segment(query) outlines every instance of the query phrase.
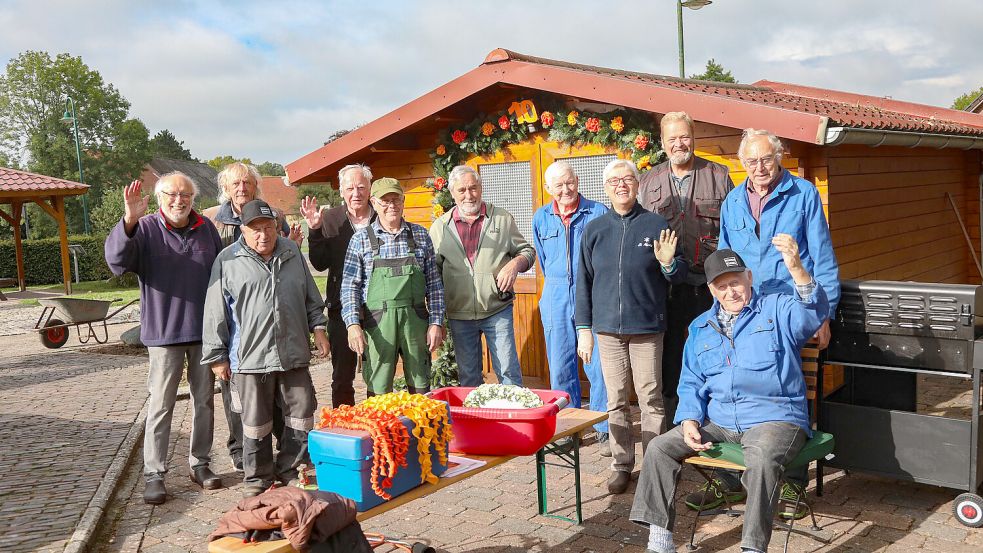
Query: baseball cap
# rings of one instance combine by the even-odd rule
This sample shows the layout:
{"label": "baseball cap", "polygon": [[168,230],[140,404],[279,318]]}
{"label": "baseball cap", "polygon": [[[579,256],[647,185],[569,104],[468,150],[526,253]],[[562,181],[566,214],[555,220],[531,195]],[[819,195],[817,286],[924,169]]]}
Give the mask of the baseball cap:
{"label": "baseball cap", "polygon": [[246,225],[255,220],[261,218],[276,219],[276,215],[274,211],[265,201],[256,199],[249,202],[244,205],[241,210],[240,215],[241,224]]}
{"label": "baseball cap", "polygon": [[747,271],[747,267],[743,260],[737,253],[730,249],[722,249],[716,251],[706,258],[704,263],[704,267],[707,283],[710,283],[722,274]]}
{"label": "baseball cap", "polygon": [[397,193],[404,196],[403,190],[396,178],[384,177],[373,182],[371,189],[371,196],[375,198],[382,198],[385,194],[392,193]]}

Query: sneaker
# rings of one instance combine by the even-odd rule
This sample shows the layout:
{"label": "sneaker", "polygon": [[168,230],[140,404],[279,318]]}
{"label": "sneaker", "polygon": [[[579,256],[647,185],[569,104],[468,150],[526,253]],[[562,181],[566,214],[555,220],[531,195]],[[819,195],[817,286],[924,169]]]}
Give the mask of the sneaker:
{"label": "sneaker", "polygon": [[[691,510],[701,510],[701,501],[702,503],[702,510],[714,509],[724,504],[726,495],[726,500],[732,503],[742,502],[746,497],[746,493],[740,483],[736,489],[726,489],[722,480],[714,478],[712,488],[709,482],[705,483],[694,492],[687,495],[684,502]],[[711,489],[707,492],[708,487]]]}
{"label": "sneaker", "polygon": [[231,459],[233,468],[236,473],[244,473],[243,462],[243,457],[241,453],[236,454],[231,454]]}
{"label": "sneaker", "polygon": [[[805,501],[805,492],[798,484],[786,483],[783,484],[779,500],[783,506],[782,510],[779,514],[780,518],[787,520],[799,520],[806,517],[808,513],[808,507]],[[798,506],[796,509],[796,500],[802,497],[798,502]]]}

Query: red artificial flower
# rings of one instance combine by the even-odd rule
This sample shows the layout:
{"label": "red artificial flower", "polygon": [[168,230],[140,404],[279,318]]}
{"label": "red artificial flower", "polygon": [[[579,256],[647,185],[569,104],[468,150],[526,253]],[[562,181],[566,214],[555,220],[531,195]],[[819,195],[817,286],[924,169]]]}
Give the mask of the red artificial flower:
{"label": "red artificial flower", "polygon": [[438,191],[443,190],[446,185],[446,179],[442,177],[436,177],[433,184],[434,188],[434,189]]}
{"label": "red artificial flower", "polygon": [[462,130],[457,130],[452,133],[451,137],[454,143],[459,145],[465,141],[468,136],[466,132]]}
{"label": "red artificial flower", "polygon": [[499,118],[498,123],[499,127],[503,130],[507,130],[509,129],[511,125],[510,121],[508,117],[503,115]]}
{"label": "red artificial flower", "polygon": [[593,117],[589,117],[585,123],[585,127],[588,131],[597,133],[600,129],[601,125],[599,118]]}
{"label": "red artificial flower", "polygon": [[540,116],[541,123],[544,128],[548,128],[552,127],[555,121],[554,115],[550,112],[544,111]]}
{"label": "red artificial flower", "polygon": [[649,138],[645,135],[640,133],[636,137],[634,141],[634,145],[637,150],[645,150],[649,143]]}

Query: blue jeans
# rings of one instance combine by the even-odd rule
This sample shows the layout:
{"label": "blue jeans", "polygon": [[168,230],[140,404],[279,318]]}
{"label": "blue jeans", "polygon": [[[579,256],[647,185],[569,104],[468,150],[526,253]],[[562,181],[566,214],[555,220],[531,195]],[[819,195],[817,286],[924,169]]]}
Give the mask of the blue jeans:
{"label": "blue jeans", "polygon": [[490,353],[493,369],[500,383],[505,384],[522,385],[522,376],[516,348],[513,320],[513,305],[486,318],[475,320],[465,320],[449,319],[448,324],[454,344],[461,386],[476,387],[483,383],[482,370],[482,351],[481,337],[483,333]]}
{"label": "blue jeans", "polygon": [[[576,329],[571,317],[566,324],[558,324],[555,320],[548,328],[544,320],[544,330],[550,378],[550,389],[567,392],[571,397],[571,407],[581,408],[581,386],[578,369],[577,342]],[[589,410],[603,413],[607,411],[607,394],[601,368],[597,337],[595,336],[591,363],[584,364],[584,370],[590,384],[589,397]],[[594,425],[594,429],[599,432],[608,432],[608,420]]]}

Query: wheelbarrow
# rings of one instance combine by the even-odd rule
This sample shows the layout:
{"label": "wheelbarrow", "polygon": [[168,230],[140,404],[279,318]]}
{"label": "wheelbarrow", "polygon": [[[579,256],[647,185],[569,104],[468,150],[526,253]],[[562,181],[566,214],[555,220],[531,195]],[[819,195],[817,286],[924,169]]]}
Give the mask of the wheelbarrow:
{"label": "wheelbarrow", "polygon": [[[85,344],[92,340],[99,344],[108,342],[108,330],[106,321],[139,300],[135,299],[109,314],[109,309],[112,303],[122,299],[108,300],[96,300],[66,297],[38,299],[39,303],[44,307],[34,328],[39,331],[40,339],[44,346],[51,349],[61,348],[69,340],[69,327],[74,325],[80,343]],[[64,320],[53,317],[57,309]],[[101,332],[98,323],[102,323]]]}

